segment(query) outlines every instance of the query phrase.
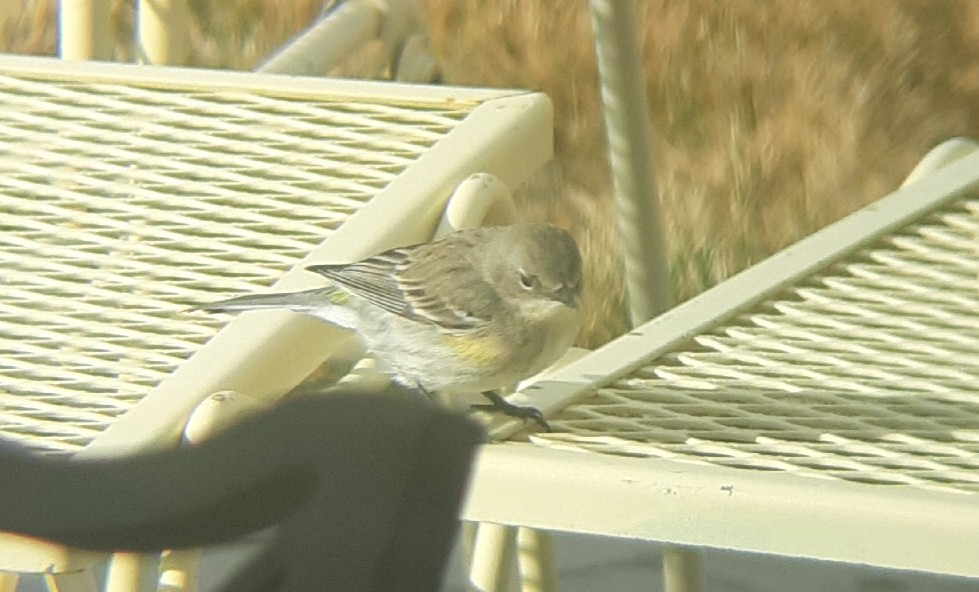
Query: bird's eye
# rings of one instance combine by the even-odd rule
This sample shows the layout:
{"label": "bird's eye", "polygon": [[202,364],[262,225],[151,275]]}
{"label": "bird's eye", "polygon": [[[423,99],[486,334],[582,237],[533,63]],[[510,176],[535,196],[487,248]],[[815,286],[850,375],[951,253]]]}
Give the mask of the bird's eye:
{"label": "bird's eye", "polygon": [[531,290],[537,287],[538,283],[536,276],[520,271],[520,283],[523,289],[527,290]]}

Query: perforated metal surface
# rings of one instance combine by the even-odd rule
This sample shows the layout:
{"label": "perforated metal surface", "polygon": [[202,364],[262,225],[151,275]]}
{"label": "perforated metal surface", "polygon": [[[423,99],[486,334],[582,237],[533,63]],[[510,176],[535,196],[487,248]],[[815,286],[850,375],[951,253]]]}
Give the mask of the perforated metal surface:
{"label": "perforated metal surface", "polygon": [[579,404],[572,405],[549,421],[556,433],[534,435],[534,442],[545,445],[791,473],[883,484],[901,484],[979,493],[979,198],[963,199],[796,284],[732,320],[695,337],[686,345],[603,387]]}
{"label": "perforated metal surface", "polygon": [[0,62],[0,437],[22,441],[37,450],[65,454],[81,448],[217,331],[221,321],[183,312],[191,304],[267,286],[457,124],[477,105],[473,101],[394,100],[381,96],[279,94],[275,86],[246,90],[207,87],[208,72],[193,73],[183,84],[128,75],[124,80],[77,77],[19,66],[10,71]]}

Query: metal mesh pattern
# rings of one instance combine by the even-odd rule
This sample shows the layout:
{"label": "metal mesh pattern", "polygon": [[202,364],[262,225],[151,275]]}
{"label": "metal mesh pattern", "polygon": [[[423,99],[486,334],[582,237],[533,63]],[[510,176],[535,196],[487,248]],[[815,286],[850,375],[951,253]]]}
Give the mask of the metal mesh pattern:
{"label": "metal mesh pattern", "polygon": [[879,483],[979,492],[979,216],[979,199],[963,199],[941,212],[839,262],[705,334],[695,336],[688,345],[605,386],[580,404],[572,405],[550,421],[557,433],[534,435],[536,443],[617,453]]}
{"label": "metal mesh pattern", "polygon": [[466,116],[474,104],[397,104],[369,97],[305,98],[275,94],[164,85],[56,80],[0,70],[0,382],[0,437],[23,441],[33,448],[51,453],[69,453],[82,447],[215,333],[222,321],[183,312],[189,305],[269,285]]}

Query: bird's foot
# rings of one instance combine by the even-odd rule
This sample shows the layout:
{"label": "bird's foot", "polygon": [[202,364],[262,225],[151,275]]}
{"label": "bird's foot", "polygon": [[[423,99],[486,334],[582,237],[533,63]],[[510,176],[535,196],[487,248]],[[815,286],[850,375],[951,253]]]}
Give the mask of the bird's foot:
{"label": "bird's foot", "polygon": [[490,404],[475,404],[471,406],[472,409],[486,411],[499,411],[508,416],[518,418],[525,420],[529,419],[533,421],[549,432],[551,431],[550,427],[543,414],[538,408],[530,406],[521,406],[511,403],[495,391],[484,391],[482,394],[490,400]]}

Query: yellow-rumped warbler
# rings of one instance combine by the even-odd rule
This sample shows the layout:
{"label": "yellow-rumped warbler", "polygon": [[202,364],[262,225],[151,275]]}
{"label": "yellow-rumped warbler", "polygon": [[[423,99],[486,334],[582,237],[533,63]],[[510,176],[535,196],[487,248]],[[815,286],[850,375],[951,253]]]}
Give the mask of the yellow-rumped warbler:
{"label": "yellow-rumped warbler", "polygon": [[199,307],[209,311],[235,311],[268,308],[287,308],[357,332],[368,350],[390,376],[400,384],[442,397],[483,392],[496,407],[511,415],[533,418],[547,427],[538,410],[509,404],[497,392],[541,371],[562,356],[578,334],[582,267],[580,253],[570,234],[550,224],[522,223],[506,226],[478,228],[456,232],[434,242],[393,249],[355,263],[334,265],[315,265],[305,268],[329,278],[332,286],[291,293],[247,295]]}

